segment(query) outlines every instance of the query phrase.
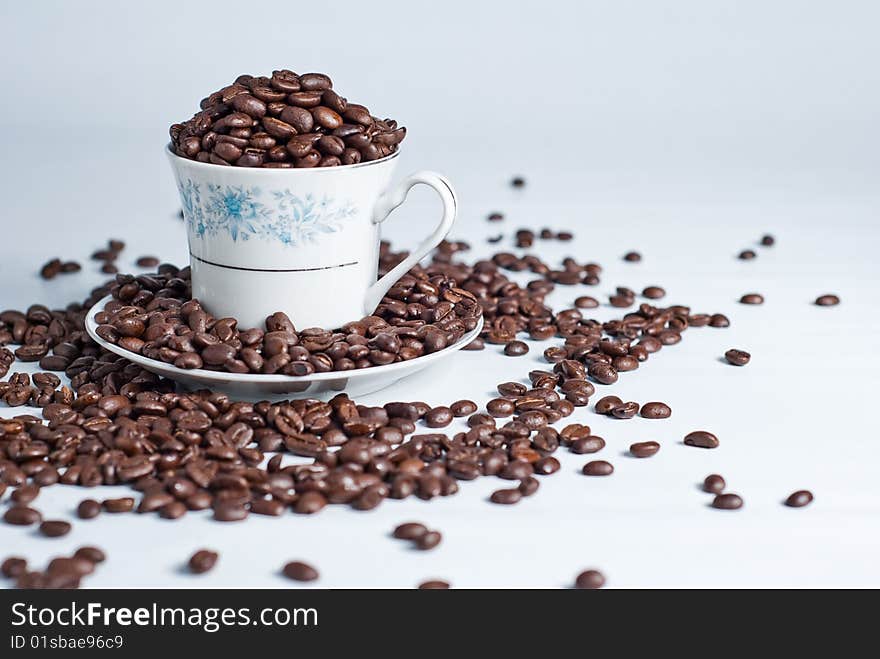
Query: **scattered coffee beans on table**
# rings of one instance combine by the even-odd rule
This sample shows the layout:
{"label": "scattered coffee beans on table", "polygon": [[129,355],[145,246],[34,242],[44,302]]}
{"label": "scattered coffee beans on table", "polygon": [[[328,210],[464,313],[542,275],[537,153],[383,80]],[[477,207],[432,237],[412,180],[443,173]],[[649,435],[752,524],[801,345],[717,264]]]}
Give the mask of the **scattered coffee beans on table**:
{"label": "scattered coffee beans on table", "polygon": [[284,69],[274,71],[270,77],[241,75],[231,84],[201,100],[201,109],[191,120],[170,126],[171,148],[177,155],[205,163],[246,167],[289,168],[329,167],[377,160],[396,152],[407,131],[393,120],[376,118],[365,106],[349,102],[335,91],[330,77],[320,73],[297,74]]}

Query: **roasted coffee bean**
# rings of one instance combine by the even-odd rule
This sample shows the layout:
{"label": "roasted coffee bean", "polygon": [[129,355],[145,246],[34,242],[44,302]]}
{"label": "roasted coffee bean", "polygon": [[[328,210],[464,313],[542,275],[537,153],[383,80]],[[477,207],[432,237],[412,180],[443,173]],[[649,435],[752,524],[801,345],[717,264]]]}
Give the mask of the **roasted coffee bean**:
{"label": "roasted coffee bean", "polygon": [[638,403],[631,401],[614,406],[610,411],[610,415],[618,419],[630,419],[634,417],[638,414],[640,407]]}
{"label": "roasted coffee bean", "polygon": [[533,463],[534,474],[545,475],[550,475],[560,470],[561,466],[558,460],[551,456],[546,456]]}
{"label": "roasted coffee bean", "polygon": [[213,519],[222,522],[232,522],[241,521],[247,518],[249,514],[248,508],[233,499],[232,501],[223,501],[214,504],[214,510]]}
{"label": "roasted coffee bean", "polygon": [[613,395],[609,395],[602,398],[596,403],[594,408],[597,414],[610,414],[612,410],[616,407],[623,405],[623,401],[618,397]]}
{"label": "roasted coffee bean", "polygon": [[448,581],[441,580],[435,579],[420,583],[418,586],[418,590],[439,589],[448,589],[451,587]]}
{"label": "roasted coffee bean", "polygon": [[458,400],[450,405],[450,409],[455,417],[463,417],[468,416],[476,412],[478,408],[477,404],[470,400]]}
{"label": "roasted coffee bean", "polygon": [[618,371],[610,364],[601,361],[592,363],[588,368],[588,372],[591,378],[597,382],[608,385],[615,383],[618,379]]}
{"label": "roasted coffee bean", "polygon": [[826,294],[820,296],[815,299],[815,305],[820,306],[834,306],[840,304],[840,298],[836,295],[830,294]]}
{"label": "roasted coffee bean", "polygon": [[760,244],[763,246],[773,246],[775,243],[775,239],[772,235],[766,234],[761,239]]}
{"label": "roasted coffee bean", "polygon": [[414,546],[420,550],[430,550],[440,544],[442,537],[441,533],[437,531],[427,531],[414,539]]}
{"label": "roasted coffee bean", "polygon": [[53,258],[42,266],[40,270],[40,276],[44,279],[52,279],[60,273],[62,264],[59,258]]}
{"label": "roasted coffee bean", "polygon": [[703,491],[715,494],[720,494],[726,488],[726,483],[723,477],[717,474],[711,474],[704,479],[702,487]]}
{"label": "roasted coffee bean", "polygon": [[712,503],[712,507],[725,510],[733,510],[741,508],[743,505],[743,500],[739,495],[731,493],[719,494],[715,496]]}
{"label": "roasted coffee bean", "polygon": [[520,188],[524,187],[526,182],[524,178],[519,176],[515,176],[511,181],[511,186],[515,188]]}
{"label": "roasted coffee bean", "polygon": [[755,293],[744,294],[740,299],[740,303],[744,304],[753,305],[759,305],[764,303],[764,298],[761,294]]}
{"label": "roasted coffee bean", "polygon": [[513,488],[508,489],[500,489],[493,492],[490,497],[490,502],[498,504],[509,505],[518,503],[522,499],[522,494],[519,489]]}
{"label": "roasted coffee bean", "polygon": [[34,501],[40,494],[40,488],[32,484],[23,484],[11,492],[10,497],[11,501],[20,505],[27,505]]}
{"label": "roasted coffee bean", "polygon": [[35,524],[40,522],[42,518],[41,514],[35,509],[20,505],[14,505],[6,510],[3,517],[4,522],[11,525],[27,526]]}
{"label": "roasted coffee bean", "polygon": [[159,259],[153,256],[141,256],[136,261],[136,266],[143,268],[152,268],[158,266],[160,262]]}
{"label": "roasted coffee bean", "polygon": [[96,547],[90,546],[83,546],[76,550],[73,556],[75,559],[88,561],[94,564],[103,563],[106,559],[106,555],[104,551]]}
{"label": "roasted coffee bean", "polygon": [[623,259],[628,262],[638,262],[642,260],[641,254],[637,252],[631,251],[624,255]]}
{"label": "roasted coffee bean", "polygon": [[742,366],[748,364],[751,357],[750,353],[737,349],[731,349],[725,352],[725,358],[731,365]]}
{"label": "roasted coffee bean", "polygon": [[579,454],[588,454],[597,452],[605,447],[606,443],[602,437],[591,435],[586,435],[588,436],[579,437],[572,442],[569,448],[572,453]]}
{"label": "roasted coffee bean", "polygon": [[656,286],[649,286],[644,288],[642,292],[643,296],[649,299],[658,299],[662,298],[667,294],[663,288]]}
{"label": "roasted coffee bean", "polygon": [[394,530],[392,534],[394,538],[409,540],[416,540],[428,532],[427,526],[414,522],[409,522],[398,525]]}
{"label": "roasted coffee bean", "polygon": [[805,506],[809,504],[813,501],[813,496],[811,492],[807,490],[799,490],[788,496],[784,503],[787,506],[796,508]]}
{"label": "roasted coffee bean", "polygon": [[0,574],[7,578],[15,579],[26,573],[28,564],[26,559],[18,557],[10,557],[5,559],[0,567]]}
{"label": "roasted coffee bean", "polygon": [[47,537],[59,537],[68,534],[72,528],[71,524],[65,521],[53,520],[46,520],[41,523],[39,529],[41,534]]}
{"label": "roasted coffee bean", "polygon": [[685,436],[684,443],[689,446],[704,448],[717,448],[720,442],[716,436],[708,431],[694,431]]}
{"label": "roasted coffee bean", "polygon": [[77,511],[77,516],[81,519],[91,519],[99,515],[102,509],[101,505],[98,501],[91,499],[85,499],[78,504]]}
{"label": "roasted coffee bean", "polygon": [[109,513],[120,513],[129,512],[134,509],[135,501],[132,497],[122,497],[120,498],[107,499],[103,501],[102,506],[103,510]]}
{"label": "roasted coffee bean", "polygon": [[589,462],[582,467],[582,474],[590,476],[606,476],[612,474],[614,470],[613,465],[606,461],[598,460]]}
{"label": "roasted coffee bean", "polygon": [[211,550],[203,549],[195,552],[190,558],[188,562],[188,566],[191,573],[196,574],[203,574],[213,569],[217,562],[219,557],[218,553]]}
{"label": "roasted coffee bean", "polygon": [[648,441],[644,442],[633,443],[630,447],[630,453],[637,458],[646,458],[654,455],[660,450],[660,444],[655,441]]}
{"label": "roasted coffee bean", "polygon": [[487,410],[492,417],[504,417],[511,416],[517,408],[514,402],[505,398],[497,398],[489,401],[486,406]]}
{"label": "roasted coffee bean", "polygon": [[283,565],[282,574],[289,579],[302,582],[307,582],[316,580],[319,576],[318,571],[308,564],[300,561],[293,561]]}
{"label": "roasted coffee bean", "polygon": [[504,350],[504,354],[508,356],[521,356],[526,354],[530,351],[528,345],[522,341],[515,340],[506,344]]}
{"label": "roasted coffee bean", "polygon": [[575,580],[575,589],[601,589],[605,584],[605,578],[603,574],[597,570],[591,569],[583,572],[578,575]]}
{"label": "roasted coffee bean", "polygon": [[599,302],[595,298],[588,296],[581,296],[576,298],[574,302],[575,305],[578,309],[595,308],[599,306]]}
{"label": "roasted coffee bean", "polygon": [[441,406],[432,409],[427,412],[424,417],[426,425],[431,428],[440,428],[448,426],[452,421],[454,417],[452,410],[449,407]]}
{"label": "roasted coffee bean", "polygon": [[665,419],[670,417],[672,412],[670,407],[664,403],[660,402],[648,402],[643,405],[639,414],[644,418],[649,419]]}
{"label": "roasted coffee bean", "polygon": [[747,249],[740,252],[738,256],[739,260],[750,260],[756,258],[757,255],[754,250]]}

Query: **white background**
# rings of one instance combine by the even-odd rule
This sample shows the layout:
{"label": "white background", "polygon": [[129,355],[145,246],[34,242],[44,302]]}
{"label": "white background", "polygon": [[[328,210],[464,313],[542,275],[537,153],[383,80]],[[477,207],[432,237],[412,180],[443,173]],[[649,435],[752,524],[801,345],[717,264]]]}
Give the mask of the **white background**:
{"label": "white background", "polygon": [[[409,127],[398,172],[427,167],[447,173],[459,191],[463,213],[452,236],[472,243],[471,259],[491,253],[486,237],[527,227],[574,230],[573,243],[538,243],[537,252],[551,262],[568,255],[605,266],[601,287],[559,287],[550,301],[560,309],[582,293],[605,296],[617,286],[666,286],[669,301],[731,316],[730,329],[696,329],[606,390],[630,401],[666,400],[674,410],[669,421],[613,421],[582,407],[569,420],[588,424],[609,443],[600,456],[616,464],[610,478],[585,478],[578,471],[588,458],[559,451],[563,471],[542,481],[540,493],[510,508],[491,505],[486,496],[509,482],[479,479],[446,500],[390,502],[367,514],[333,506],[316,515],[220,524],[193,513],[177,523],[136,515],[101,516],[52,541],[26,529],[0,525],[0,557],[20,553],[39,563],[86,543],[102,546],[110,557],[86,586],[290,586],[277,572],[285,561],[304,558],[321,570],[320,587],[411,586],[433,576],[463,587],[564,587],[585,567],[599,567],[614,587],[880,586],[880,496],[874,402],[877,378],[878,113],[880,109],[876,4],[868,2],[514,2],[251,3],[213,2],[4,2],[0,8],[3,157],[0,161],[0,307],[22,307],[36,301],[59,306],[81,298],[103,279],[87,256],[111,236],[128,241],[122,265],[145,253],[184,264],[185,239],[171,174],[162,154],[169,124],[190,117],[201,98],[243,73],[264,74],[275,68],[327,71],[343,95]],[[417,399],[441,405],[466,396],[485,403],[496,384],[541,366],[542,343],[523,358],[506,358],[493,348],[466,353],[362,402]],[[403,247],[424,233],[439,209],[429,193],[421,192],[387,224],[387,235]],[[55,486],[37,500],[46,517],[69,518],[80,498],[124,493],[124,488],[90,491]],[[420,520],[445,533],[442,545],[431,552],[416,552],[387,534],[405,520]],[[714,511],[697,484],[711,472],[721,473],[747,504],[736,512]],[[217,570],[198,578],[180,570],[190,552],[203,546],[222,552]],[[43,283],[35,270],[52,256],[81,259],[85,271]],[[680,439],[693,429],[711,429],[722,441],[714,452],[685,447]],[[657,457],[640,461],[624,455],[629,443],[650,439],[663,444]],[[733,258],[769,231],[779,243],[749,263]],[[814,504],[798,511],[780,505],[789,493],[802,487],[815,492]],[[740,370],[718,361],[730,346],[751,351],[753,362]],[[816,308],[810,301],[828,291],[844,299],[837,308]],[[756,290],[768,299],[760,308],[736,304],[740,295]],[[527,176],[527,189],[513,192],[506,183],[514,173]],[[645,254],[641,264],[623,263],[619,257],[632,248]],[[507,221],[491,225],[483,219],[491,209],[505,212]],[[594,315],[603,320],[620,314],[605,305]]]}

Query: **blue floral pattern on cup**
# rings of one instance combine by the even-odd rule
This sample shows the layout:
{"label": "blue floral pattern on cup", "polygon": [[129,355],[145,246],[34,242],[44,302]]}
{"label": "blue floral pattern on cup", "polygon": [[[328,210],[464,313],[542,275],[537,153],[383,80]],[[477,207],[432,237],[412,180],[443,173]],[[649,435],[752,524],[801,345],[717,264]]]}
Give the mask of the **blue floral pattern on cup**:
{"label": "blue floral pattern on cup", "polygon": [[350,202],[339,204],[329,196],[318,199],[311,194],[301,197],[287,189],[266,195],[259,187],[251,187],[208,184],[204,190],[190,179],[186,179],[179,184],[184,216],[194,235],[200,237],[227,234],[235,241],[245,241],[254,238],[293,246],[319,243],[322,236],[340,231],[344,222],[355,215],[356,210]]}

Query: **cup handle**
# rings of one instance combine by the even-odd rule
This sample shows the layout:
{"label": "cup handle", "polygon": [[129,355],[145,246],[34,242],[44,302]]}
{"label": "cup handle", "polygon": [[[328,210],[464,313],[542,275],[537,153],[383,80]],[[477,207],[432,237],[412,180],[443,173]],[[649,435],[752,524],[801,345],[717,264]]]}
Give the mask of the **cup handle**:
{"label": "cup handle", "polygon": [[449,181],[442,175],[428,171],[419,171],[407,177],[379,198],[373,212],[373,223],[378,224],[384,221],[394,209],[403,204],[410,189],[419,184],[424,184],[434,189],[440,197],[443,204],[443,215],[441,221],[434,231],[426,238],[400,263],[368,288],[364,301],[364,311],[366,315],[372,314],[390,288],[395,283],[442,241],[449,232],[455,220],[457,212],[457,197]]}

